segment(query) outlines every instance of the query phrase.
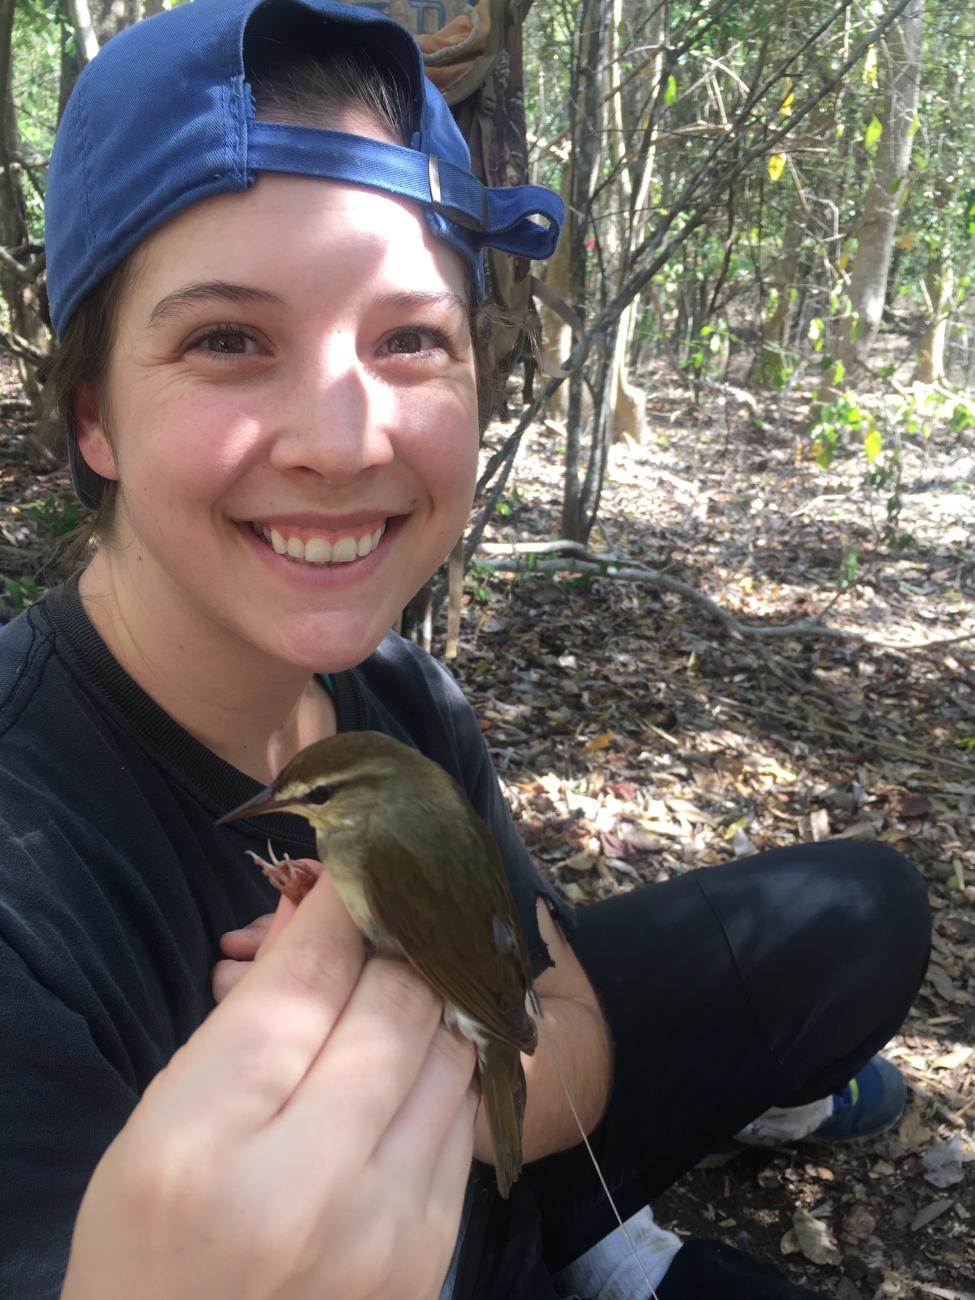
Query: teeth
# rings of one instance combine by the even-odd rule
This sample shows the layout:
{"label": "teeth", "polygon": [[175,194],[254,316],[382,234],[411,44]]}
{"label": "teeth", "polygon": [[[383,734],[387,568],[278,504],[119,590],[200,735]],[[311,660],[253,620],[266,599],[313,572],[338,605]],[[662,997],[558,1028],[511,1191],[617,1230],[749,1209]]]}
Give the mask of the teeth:
{"label": "teeth", "polygon": [[306,562],[317,564],[329,563],[332,559],[333,553],[333,547],[326,539],[318,538],[312,538],[304,546],[304,558]]}
{"label": "teeth", "polygon": [[371,533],[358,538],[348,536],[331,543],[325,538],[310,538],[306,543],[297,537],[286,538],[275,528],[269,528],[256,523],[252,525],[252,530],[272,546],[278,555],[287,555],[294,560],[312,564],[344,564],[366,556],[376,549],[385,531],[385,521]]}
{"label": "teeth", "polygon": [[332,551],[332,563],[348,563],[357,558],[357,545],[355,539],[351,537],[345,537],[336,542],[333,546]]}

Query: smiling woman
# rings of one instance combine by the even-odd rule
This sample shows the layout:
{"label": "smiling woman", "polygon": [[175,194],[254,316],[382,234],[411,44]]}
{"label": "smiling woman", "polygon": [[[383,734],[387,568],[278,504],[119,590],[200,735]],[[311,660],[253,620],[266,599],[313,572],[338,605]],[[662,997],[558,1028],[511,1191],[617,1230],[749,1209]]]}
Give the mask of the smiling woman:
{"label": "smiling woman", "polygon": [[[342,118],[364,127],[364,132],[404,144],[410,128],[409,93],[394,68],[378,59],[370,47],[320,47],[312,54],[253,34],[248,48],[247,79],[252,92],[256,119],[302,126],[337,128]],[[78,495],[93,511],[80,526],[69,555],[86,557],[92,543],[110,540],[117,480],[99,478],[79,455],[74,430],[74,398],[80,384],[89,383],[105,402],[105,376],[117,326],[119,301],[138,257],[134,253],[120,261],[78,305],[54,348],[47,370],[45,397],[48,422],[61,429]],[[469,323],[477,386],[479,428],[483,431],[493,414],[499,397],[490,340],[489,309],[471,282],[459,302]],[[202,297],[226,303],[254,302],[264,292],[250,286],[213,282],[181,287],[154,307],[153,319]],[[232,328],[224,350],[234,350],[230,338],[244,337]],[[403,307],[423,305],[401,301]],[[437,295],[427,290],[421,297]]]}
{"label": "smiling woman", "polygon": [[[213,748],[247,771],[252,740],[237,718],[230,737],[195,701],[222,702],[204,684],[275,673],[284,696],[287,663],[295,675],[352,668],[372,652],[407,601],[437,567],[462,530],[470,507],[477,450],[476,388],[467,311],[468,275],[458,255],[434,238],[411,202],[366,188],[266,173],[243,195],[218,195],[191,206],[144,239],[119,303],[112,361],[101,392],[83,383],[74,392],[75,437],[84,462],[101,479],[119,482],[111,543],[100,548],[80,580],[99,632],[128,671],[139,661],[154,698]],[[158,674],[148,669],[142,648],[167,639],[171,649]],[[337,123],[362,133],[368,124],[352,112]]]}
{"label": "smiling woman", "polygon": [[[435,757],[459,781],[498,841],[536,971],[560,961],[551,991],[583,1003],[581,1044],[597,1066],[587,1117],[599,1117],[609,1067],[593,993],[540,898],[568,925],[570,914],[533,869],[510,824],[474,718],[446,673],[388,628],[461,534],[470,506],[487,369],[478,331],[486,245],[531,257],[555,250],[562,202],[542,189],[482,190],[462,139],[406,31],[374,13],[325,0],[194,0],[127,29],[101,51],[79,80],[59,127],[46,194],[48,293],[59,344],[48,381],[79,497],[95,511],[96,544],[81,570],[0,635],[0,827],[0,1007],[0,1156],[5,1167],[0,1292],[71,1300],[172,1297],[428,1297],[439,1292],[459,1238],[474,1152],[491,1159],[471,1084],[473,1054],[440,1025],[442,1009],[418,975],[387,958],[366,962],[361,939],[325,878],[298,908],[278,907],[278,939],[216,1012],[209,982],[223,940],[273,907],[274,896],[245,855],[264,846],[264,826],[215,824],[308,744],[340,731],[383,730]],[[576,1139],[537,1071],[527,1150],[544,1155]],[[280,815],[270,827],[277,846],[298,859],[315,854],[310,834]]]}

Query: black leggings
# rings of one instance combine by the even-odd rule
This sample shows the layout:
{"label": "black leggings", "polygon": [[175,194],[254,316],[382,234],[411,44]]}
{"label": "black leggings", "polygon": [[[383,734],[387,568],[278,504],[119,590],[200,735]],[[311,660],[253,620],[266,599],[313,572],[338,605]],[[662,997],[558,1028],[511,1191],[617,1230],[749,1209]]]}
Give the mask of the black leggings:
{"label": "black leggings", "polygon": [[[829,840],[820,844],[789,847],[686,875],[580,909],[574,947],[600,999],[614,1041],[614,1082],[607,1112],[590,1139],[623,1217],[631,1215],[770,1106],[798,1106],[837,1091],[901,1026],[927,968],[931,920],[924,883],[909,862],[886,846]],[[464,1300],[548,1300],[555,1295],[549,1277],[615,1228],[615,1221],[582,1145],[529,1165],[506,1204],[495,1195],[489,1175],[478,1179],[456,1294]]]}

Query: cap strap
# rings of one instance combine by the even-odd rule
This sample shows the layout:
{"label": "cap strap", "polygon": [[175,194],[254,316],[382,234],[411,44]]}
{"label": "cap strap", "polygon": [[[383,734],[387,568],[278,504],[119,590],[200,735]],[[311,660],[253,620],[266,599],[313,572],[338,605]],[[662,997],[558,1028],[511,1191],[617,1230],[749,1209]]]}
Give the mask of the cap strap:
{"label": "cap strap", "polygon": [[[556,247],[564,218],[564,207],[560,198],[549,190],[534,186],[487,189],[471,172],[437,156],[351,134],[271,122],[252,122],[249,127],[248,166],[251,171],[272,171],[314,176],[363,185],[428,205],[473,235],[476,242],[529,258],[548,258]],[[531,217],[540,215],[548,224],[543,227]]]}

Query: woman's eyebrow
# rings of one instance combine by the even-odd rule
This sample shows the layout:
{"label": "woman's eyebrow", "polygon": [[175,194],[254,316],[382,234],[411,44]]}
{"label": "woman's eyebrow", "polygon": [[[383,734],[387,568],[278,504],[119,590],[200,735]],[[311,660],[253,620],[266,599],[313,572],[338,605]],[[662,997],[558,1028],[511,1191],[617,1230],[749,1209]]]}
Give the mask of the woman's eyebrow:
{"label": "woman's eyebrow", "polygon": [[459,313],[466,319],[470,308],[468,303],[460,296],[450,291],[405,291],[381,296],[379,305],[395,309],[406,310],[417,308],[444,306]]}
{"label": "woman's eyebrow", "polygon": [[147,322],[150,326],[202,303],[221,301],[237,304],[267,303],[281,305],[283,301],[278,295],[270,291],[249,286],[220,281],[211,281],[184,286],[163,297],[152,310]]}

